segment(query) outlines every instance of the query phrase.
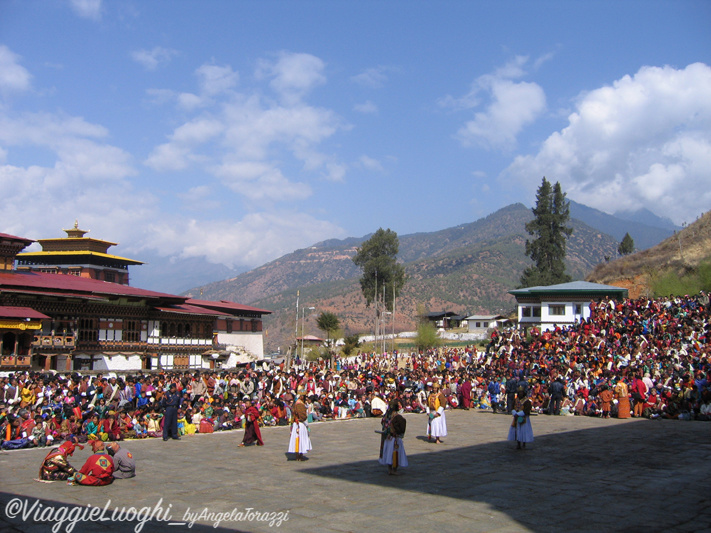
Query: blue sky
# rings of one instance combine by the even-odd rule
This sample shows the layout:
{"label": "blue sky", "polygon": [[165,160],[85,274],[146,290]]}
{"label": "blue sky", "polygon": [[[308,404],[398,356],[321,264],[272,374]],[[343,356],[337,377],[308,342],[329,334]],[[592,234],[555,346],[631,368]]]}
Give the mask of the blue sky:
{"label": "blue sky", "polygon": [[531,206],[542,177],[561,183],[569,198],[610,213],[644,207],[681,225],[711,208],[711,2],[599,1],[486,2],[354,1],[205,1],[0,0],[0,231],[31,238],[59,237],[76,220],[91,236],[121,243],[116,252],[138,259],[150,254],[175,259],[199,257],[236,268],[253,267],[321,240],[365,235],[383,226],[402,234],[437,230],[473,221],[515,201]]}

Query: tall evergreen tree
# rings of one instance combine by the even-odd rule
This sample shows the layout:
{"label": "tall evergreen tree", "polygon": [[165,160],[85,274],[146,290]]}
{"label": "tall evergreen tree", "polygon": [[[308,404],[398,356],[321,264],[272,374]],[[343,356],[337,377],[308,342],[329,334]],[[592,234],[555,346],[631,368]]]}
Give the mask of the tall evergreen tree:
{"label": "tall evergreen tree", "polygon": [[622,256],[631,254],[634,250],[634,242],[631,236],[627,232],[618,246],[618,253]]}
{"label": "tall evergreen tree", "polygon": [[340,321],[338,317],[333,312],[323,311],[317,319],[317,327],[321,330],[327,332],[327,345],[330,349],[331,343],[331,337],[340,327]]}
{"label": "tall evergreen tree", "polygon": [[397,263],[396,259],[399,249],[399,240],[395,231],[379,228],[371,238],[363,243],[358,249],[352,260],[363,272],[360,282],[362,292],[366,300],[366,307],[369,307],[371,303],[375,303],[375,338],[379,336],[379,327],[382,314],[382,304],[386,309],[393,310],[395,299],[399,294],[406,281],[404,266]]}
{"label": "tall evergreen tree", "polygon": [[544,176],[542,183],[537,192],[536,205],[532,210],[535,219],[525,225],[527,232],[536,238],[526,241],[526,254],[535,264],[525,269],[520,280],[522,287],[543,286],[570,281],[571,277],[565,272],[566,240],[572,233],[572,228],[567,226],[569,219],[569,205],[558,181],[553,187]]}
{"label": "tall evergreen tree", "polygon": [[366,241],[358,249],[352,261],[364,271],[360,281],[362,292],[366,300],[366,307],[375,301],[380,302],[384,300],[386,309],[392,310],[394,298],[398,296],[406,280],[404,266],[397,263],[397,256],[399,249],[399,240],[396,232],[379,228],[370,239]]}

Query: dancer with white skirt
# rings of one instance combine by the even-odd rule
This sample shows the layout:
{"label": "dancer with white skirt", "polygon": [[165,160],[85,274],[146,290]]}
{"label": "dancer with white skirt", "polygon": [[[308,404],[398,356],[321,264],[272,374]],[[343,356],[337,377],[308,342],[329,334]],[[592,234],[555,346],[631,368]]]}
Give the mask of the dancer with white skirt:
{"label": "dancer with white skirt", "polygon": [[447,436],[447,431],[445,411],[446,401],[444,394],[440,391],[440,387],[439,383],[435,382],[431,391],[427,399],[428,426],[427,430],[428,442],[435,438],[435,443],[441,443],[440,438]]}
{"label": "dancer with white skirt", "polygon": [[517,449],[525,449],[527,443],[533,442],[534,438],[530,418],[532,407],[531,401],[527,398],[525,390],[519,390],[517,396],[512,413],[513,417],[512,423],[508,435],[508,441],[517,441]]}
{"label": "dancer with white skirt", "polygon": [[378,463],[388,466],[388,473],[391,475],[398,475],[397,470],[400,466],[404,468],[408,466],[408,461],[404,446],[403,439],[406,429],[406,420],[400,413],[401,405],[398,399],[391,401],[388,415],[390,415],[388,424],[384,429],[387,433],[383,443],[381,456]]}
{"label": "dancer with white skirt", "polygon": [[308,430],[306,423],[308,415],[305,403],[305,395],[300,395],[294,404],[292,409],[293,415],[289,445],[288,450],[289,453],[294,453],[297,461],[303,461],[305,453],[312,449],[311,443]]}

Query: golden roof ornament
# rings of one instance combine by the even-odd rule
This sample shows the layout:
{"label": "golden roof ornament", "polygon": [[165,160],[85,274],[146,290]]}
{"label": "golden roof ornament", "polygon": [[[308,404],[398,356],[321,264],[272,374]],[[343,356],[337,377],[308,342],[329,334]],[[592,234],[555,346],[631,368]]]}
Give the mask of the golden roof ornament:
{"label": "golden roof ornament", "polygon": [[78,224],[78,220],[75,219],[74,225],[72,229],[63,229],[67,234],[67,238],[82,238],[85,234],[89,232],[89,230],[85,230],[79,229]]}

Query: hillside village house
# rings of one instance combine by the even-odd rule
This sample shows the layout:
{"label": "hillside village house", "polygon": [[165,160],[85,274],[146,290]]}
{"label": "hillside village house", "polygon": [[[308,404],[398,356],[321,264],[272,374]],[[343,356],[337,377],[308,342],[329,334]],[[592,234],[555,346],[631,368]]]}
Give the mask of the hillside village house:
{"label": "hillside village house", "polygon": [[76,224],[65,239],[40,240],[44,251],[22,254],[21,250],[35,241],[0,233],[0,371],[24,369],[69,371],[74,370],[200,369],[233,367],[238,364],[263,359],[262,317],[271,311],[225,301],[213,302],[135,288],[128,285],[128,265],[142,263],[109,254],[108,249],[113,243],[86,238]]}
{"label": "hillside village house", "polygon": [[438,312],[429,312],[421,316],[426,321],[431,322],[437,329],[451,329],[460,327],[465,317],[456,313],[449,311],[442,311]]}
{"label": "hillside village house", "polygon": [[629,292],[625,288],[582,281],[577,281],[555,285],[530,287],[508,291],[516,298],[518,320],[519,326],[524,327],[536,326],[545,331],[554,327],[570,325],[590,317],[589,303],[609,297],[614,300],[621,300],[627,298]]}
{"label": "hillside village house", "polygon": [[510,322],[507,318],[501,315],[471,315],[466,318],[467,325],[469,333],[479,333],[484,334],[488,332],[488,330],[495,328],[503,328]]}

